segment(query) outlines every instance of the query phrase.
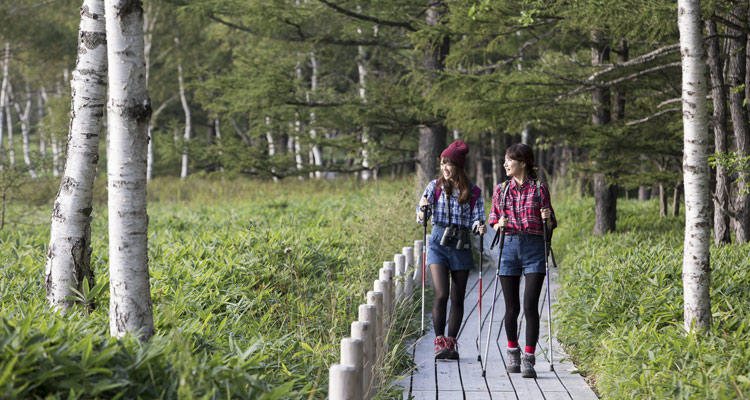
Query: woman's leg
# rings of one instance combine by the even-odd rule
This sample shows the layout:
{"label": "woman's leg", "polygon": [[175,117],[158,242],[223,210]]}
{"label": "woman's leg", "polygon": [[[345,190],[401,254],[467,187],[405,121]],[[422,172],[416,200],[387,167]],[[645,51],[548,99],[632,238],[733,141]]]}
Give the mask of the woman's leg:
{"label": "woman's leg", "polygon": [[450,293],[451,306],[448,327],[448,336],[453,338],[457,337],[461,325],[464,312],[464,300],[467,283],[470,272],[469,270],[464,270],[460,271],[451,271],[451,275],[453,280],[453,285],[451,286]]}
{"label": "woman's leg", "polygon": [[540,317],[538,307],[540,295],[545,282],[545,273],[530,273],[525,275],[524,308],[527,323],[526,332],[526,340],[525,344],[527,353],[534,353],[539,334]]}
{"label": "woman's leg", "polygon": [[434,290],[434,296],[432,314],[434,328],[436,337],[444,335],[446,320],[446,314],[447,302],[449,297],[450,277],[450,272],[448,267],[438,264],[431,264],[430,268]]}
{"label": "woman's leg", "polygon": [[[520,310],[519,288],[520,286],[520,276],[499,276],[506,308],[505,315],[505,327],[507,339],[509,343],[518,341],[518,326],[517,321]],[[511,347],[518,347],[516,346],[508,346]]]}

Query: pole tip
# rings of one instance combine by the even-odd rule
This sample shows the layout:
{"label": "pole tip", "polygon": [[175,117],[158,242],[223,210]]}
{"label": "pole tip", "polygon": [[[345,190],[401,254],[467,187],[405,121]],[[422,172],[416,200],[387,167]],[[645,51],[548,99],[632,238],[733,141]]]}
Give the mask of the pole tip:
{"label": "pole tip", "polygon": [[482,372],[482,376],[483,378],[486,377],[486,371],[483,370]]}
{"label": "pole tip", "polygon": [[552,365],[550,365],[550,371],[554,371],[554,366]]}
{"label": "pole tip", "polygon": [[478,355],[477,357],[477,361],[480,362],[481,362],[481,355]]}

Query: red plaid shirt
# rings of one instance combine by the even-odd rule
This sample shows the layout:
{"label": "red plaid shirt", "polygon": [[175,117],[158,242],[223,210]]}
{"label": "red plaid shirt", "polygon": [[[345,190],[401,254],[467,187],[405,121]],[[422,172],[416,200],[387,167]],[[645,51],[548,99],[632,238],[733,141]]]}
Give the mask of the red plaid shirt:
{"label": "red plaid shirt", "polygon": [[[537,189],[537,181],[527,178],[519,187],[514,179],[510,180],[502,210],[500,206],[502,194],[502,184],[497,185],[494,190],[492,202],[492,208],[487,223],[492,226],[499,222],[499,218],[503,216],[508,218],[508,224],[506,228],[506,234],[514,234],[523,233],[543,236],[543,229],[540,208],[549,208],[552,212],[548,222],[549,230],[557,226],[556,217],[551,205],[548,187],[543,182],[539,191]],[[541,196],[541,207],[539,203]]]}

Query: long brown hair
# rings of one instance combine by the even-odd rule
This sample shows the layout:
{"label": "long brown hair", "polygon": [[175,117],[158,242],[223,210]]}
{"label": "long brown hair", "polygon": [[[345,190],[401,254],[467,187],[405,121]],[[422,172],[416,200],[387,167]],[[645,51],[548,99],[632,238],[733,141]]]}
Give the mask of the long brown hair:
{"label": "long brown hair", "polygon": [[526,171],[528,176],[532,179],[537,179],[536,168],[534,161],[535,161],[534,154],[532,149],[529,145],[521,143],[517,143],[509,147],[506,151],[506,157],[526,164]]}
{"label": "long brown hair", "polygon": [[[472,183],[471,183],[463,168],[458,165],[448,158],[442,157],[441,162],[450,164],[450,165],[454,166],[456,173],[456,185],[460,192],[458,200],[459,204],[465,204],[470,200]],[[451,194],[453,184],[447,185],[442,173],[441,171],[437,184],[443,186],[447,196],[451,196]]]}

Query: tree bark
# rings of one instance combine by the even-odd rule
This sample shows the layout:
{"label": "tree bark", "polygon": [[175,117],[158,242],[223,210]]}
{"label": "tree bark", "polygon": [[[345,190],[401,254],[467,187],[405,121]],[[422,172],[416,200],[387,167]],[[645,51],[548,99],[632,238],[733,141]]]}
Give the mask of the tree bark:
{"label": "tree bark", "polygon": [[[625,115],[626,97],[626,89],[624,85],[616,85],[614,89],[613,100],[614,105],[613,120],[618,121],[624,120]],[[629,51],[628,41],[624,38],[620,38],[618,42],[617,55],[617,63],[621,65],[628,61]]]}
{"label": "tree bark", "polygon": [[[593,232],[596,235],[602,235],[615,230],[616,224],[616,190],[615,186],[608,183],[603,173],[594,173],[595,220]],[[601,126],[608,125],[611,121],[610,104],[610,93],[609,88],[603,87],[598,87],[592,91],[592,104],[593,106],[592,121],[594,125]],[[592,42],[591,49],[592,65],[597,65],[608,62],[609,58],[609,47],[606,39],[600,31],[594,31],[591,38]]]}
{"label": "tree bark", "polygon": [[142,5],[140,0],[105,0],[106,27],[109,67],[109,86],[108,120],[110,139],[108,154],[109,257],[110,267],[110,334],[119,338],[129,332],[136,333],[145,341],[154,334],[152,303],[150,292],[147,245],[148,221],[146,210],[146,170],[147,164],[148,122],[152,112],[145,81]]}
{"label": "tree bark", "polygon": [[30,117],[31,105],[32,101],[30,88],[27,80],[25,83],[25,90],[26,96],[25,107],[22,109],[18,101],[14,102],[14,107],[21,123],[23,152],[24,161],[32,178],[36,179],[38,176],[32,165],[29,151]]}
{"label": "tree bark", "polygon": [[178,63],[178,73],[179,93],[185,117],[185,121],[183,151],[181,161],[181,172],[180,176],[182,180],[188,176],[188,168],[189,158],[187,149],[188,147],[188,143],[192,136],[192,124],[191,111],[187,100],[184,82],[182,63]]}
{"label": "tree bark", "polygon": [[[320,179],[324,174],[322,170],[323,166],[322,157],[322,153],[319,145],[315,142],[317,137],[317,131],[315,128],[316,121],[314,112],[310,112],[309,116],[310,118],[310,127],[309,134],[312,141],[311,153],[312,155],[310,163],[314,165],[316,169],[315,174],[315,179]],[[311,78],[310,95],[307,100],[310,101],[310,97],[314,95],[317,92],[319,64],[314,51],[310,53],[311,67]]]}
{"label": "tree bark", "polygon": [[[358,53],[356,61],[358,73],[358,91],[361,101],[365,104],[367,103],[366,88],[368,71],[366,61],[367,63],[368,55],[365,46],[358,46]],[[361,138],[362,148],[361,153],[363,170],[360,174],[362,180],[367,181],[373,177],[372,170],[370,170],[370,155],[368,150],[369,140],[369,127],[363,124]],[[363,33],[361,27],[357,27],[358,36],[362,37]],[[359,4],[356,9],[361,13],[361,7]]]}
{"label": "tree bark", "polygon": [[[726,104],[727,94],[725,89],[721,55],[716,23],[709,19],[706,23],[707,40],[708,48],[708,62],[711,80],[711,90],[713,102],[713,128],[715,153],[727,154],[727,109]],[[721,165],[716,165],[716,184],[714,202],[714,241],[716,245],[731,243],[729,226],[730,218],[726,211],[729,207],[729,192],[730,182],[728,174]]]}
{"label": "tree bark", "polygon": [[650,199],[650,189],[648,186],[644,185],[640,185],[638,188],[638,201],[646,201]]}
{"label": "tree bark", "polygon": [[[64,312],[74,304],[68,298],[74,295],[73,289],[82,292],[85,278],[90,288],[94,286],[94,273],[91,267],[91,217],[93,198],[93,190],[99,156],[98,151],[103,116],[107,93],[107,41],[105,36],[104,0],[84,0],[81,10],[81,19],[78,38],[78,57],[71,84],[71,118],[65,167],[62,181],[53,206],[49,247],[47,253],[45,271],[46,298],[50,306]],[[86,306],[93,307],[93,303]]]}
{"label": "tree bark", "polygon": [[667,216],[668,211],[668,207],[666,193],[666,188],[664,182],[658,182],[659,194],[659,206],[660,204],[659,212],[659,216],[663,218]]}
{"label": "tree bark", "polygon": [[38,126],[37,130],[39,134],[39,154],[42,158],[46,158],[46,148],[47,140],[46,135],[42,121],[43,121],[45,115],[44,108],[44,97],[46,96],[41,93],[46,93],[46,89],[43,85],[40,89],[40,92],[37,97]]}
{"label": "tree bark", "polygon": [[681,195],[682,191],[682,186],[683,186],[682,182],[677,182],[673,190],[672,211],[672,216],[679,216],[680,204]]}
{"label": "tree bark", "polygon": [[6,89],[6,97],[5,110],[7,130],[7,138],[8,152],[9,162],[11,166],[15,166],[15,155],[13,139],[14,133],[13,129],[12,116],[10,105],[14,100],[13,97],[13,92],[12,85],[9,80]]}
{"label": "tree bark", "polygon": [[[750,156],[750,125],[748,125],[748,115],[744,103],[746,99],[744,90],[740,89],[745,82],[746,68],[746,52],[745,45],[747,41],[747,34],[727,26],[727,34],[732,37],[728,39],[729,45],[729,63],[728,78],[730,111],[734,133],[736,151],[742,156]],[[750,204],[750,195],[736,195],[733,202],[733,211],[736,217],[734,222],[735,236],[736,243],[742,244],[750,240],[750,214],[748,208]],[[747,10],[739,3],[730,14],[729,19],[739,25],[744,26],[743,20]],[[740,174],[736,187],[737,193],[741,193],[749,183],[744,174]]]}
{"label": "tree bark", "polygon": [[[418,162],[417,173],[416,192],[421,194],[429,182],[437,175],[439,168],[439,156],[445,147],[447,130],[443,122],[438,120],[423,123],[419,129]],[[431,80],[437,72],[444,70],[444,61],[449,52],[450,37],[442,34],[434,43],[429,44],[424,53],[424,67]],[[429,0],[426,12],[426,23],[434,27],[443,24],[442,19],[446,11],[446,6],[442,0]]]}
{"label": "tree bark", "polygon": [[684,326],[686,330],[705,329],[711,327],[710,278],[710,226],[709,179],[707,160],[708,124],[706,101],[706,73],[705,54],[701,32],[700,0],[678,0],[678,22],[682,60],[682,93],[684,136],[683,166],[684,176],[686,218],[683,260]]}
{"label": "tree bark", "polygon": [[2,84],[0,87],[0,161],[2,161],[4,157],[3,145],[3,131],[5,120],[5,112],[7,101],[8,103],[7,91],[9,76],[10,47],[9,42],[6,42],[5,47],[3,67],[3,75]]}

